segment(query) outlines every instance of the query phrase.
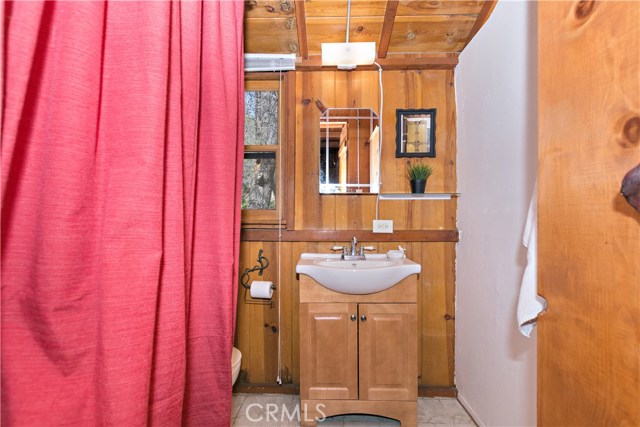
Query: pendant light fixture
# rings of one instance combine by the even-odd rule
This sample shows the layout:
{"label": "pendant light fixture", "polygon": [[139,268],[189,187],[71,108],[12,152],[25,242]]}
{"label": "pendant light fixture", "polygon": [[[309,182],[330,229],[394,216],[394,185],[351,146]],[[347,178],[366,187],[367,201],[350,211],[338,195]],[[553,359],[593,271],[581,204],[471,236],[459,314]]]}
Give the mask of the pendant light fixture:
{"label": "pendant light fixture", "polygon": [[376,54],[375,49],[375,42],[349,42],[351,0],[347,0],[347,7],[346,43],[321,43],[322,57],[322,66],[337,66],[338,69],[345,70],[350,70],[355,69],[357,65],[370,65],[374,63]]}

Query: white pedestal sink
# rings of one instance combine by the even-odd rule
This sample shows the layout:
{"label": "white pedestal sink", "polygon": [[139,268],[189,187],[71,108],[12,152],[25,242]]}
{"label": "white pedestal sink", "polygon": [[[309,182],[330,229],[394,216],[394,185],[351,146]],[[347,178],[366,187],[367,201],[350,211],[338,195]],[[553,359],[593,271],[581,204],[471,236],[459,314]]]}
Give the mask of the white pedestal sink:
{"label": "white pedestal sink", "polygon": [[369,294],[379,292],[391,288],[405,278],[412,274],[421,273],[421,265],[405,258],[401,259],[390,259],[384,254],[368,254],[365,260],[342,260],[340,255],[313,253],[303,253],[296,266],[296,273],[309,276],[323,286],[334,291],[347,294]]}

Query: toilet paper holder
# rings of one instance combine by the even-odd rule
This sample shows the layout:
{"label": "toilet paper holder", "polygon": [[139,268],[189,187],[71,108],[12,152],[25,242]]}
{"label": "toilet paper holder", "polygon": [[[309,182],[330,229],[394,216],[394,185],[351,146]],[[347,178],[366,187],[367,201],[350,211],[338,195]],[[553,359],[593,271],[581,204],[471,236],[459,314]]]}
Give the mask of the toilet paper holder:
{"label": "toilet paper holder", "polygon": [[250,273],[257,271],[259,276],[263,276],[263,272],[269,265],[269,260],[263,256],[263,249],[260,249],[258,253],[258,257],[257,259],[258,265],[256,265],[252,268],[245,269],[241,276],[240,281],[242,285],[245,289],[250,289]]}
{"label": "toilet paper holder", "polygon": [[[250,304],[257,304],[266,305],[270,304],[273,308],[273,303],[271,300],[259,301],[254,300],[250,298],[247,298],[247,294],[251,287],[250,284],[251,281],[250,274],[254,272],[258,272],[258,276],[262,276],[265,269],[269,268],[269,261],[263,254],[263,249],[259,249],[258,256],[257,260],[258,264],[251,268],[246,268],[240,277],[240,281],[241,285],[245,288],[244,297],[244,302]],[[272,284],[270,289],[276,290],[276,286]]]}

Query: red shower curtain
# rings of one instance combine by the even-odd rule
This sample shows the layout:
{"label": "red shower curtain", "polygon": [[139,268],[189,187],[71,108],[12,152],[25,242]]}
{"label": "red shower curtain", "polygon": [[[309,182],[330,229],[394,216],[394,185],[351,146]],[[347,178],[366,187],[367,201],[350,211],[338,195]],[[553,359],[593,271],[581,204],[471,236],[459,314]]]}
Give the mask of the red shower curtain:
{"label": "red shower curtain", "polygon": [[4,69],[2,121],[2,277],[2,426],[131,426],[158,425],[229,426],[231,399],[230,358],[235,318],[243,119],[242,1],[18,2],[3,3]]}

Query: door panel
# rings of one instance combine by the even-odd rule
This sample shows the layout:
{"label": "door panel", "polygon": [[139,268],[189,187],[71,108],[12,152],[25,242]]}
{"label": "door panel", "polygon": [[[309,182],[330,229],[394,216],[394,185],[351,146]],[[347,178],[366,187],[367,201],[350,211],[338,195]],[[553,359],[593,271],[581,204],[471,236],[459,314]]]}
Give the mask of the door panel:
{"label": "door panel", "polygon": [[417,398],[417,338],[414,333],[417,329],[416,304],[359,304],[359,317],[360,349],[359,355],[360,365],[360,400],[412,400]]}
{"label": "door panel", "polygon": [[544,426],[638,426],[640,422],[640,215],[627,204],[619,193],[621,180],[627,171],[640,162],[640,1],[594,2],[540,2],[538,19],[539,83],[539,291],[548,301],[548,310],[539,319],[538,344],[538,424]]}
{"label": "door panel", "polygon": [[308,388],[301,389],[301,399],[358,399],[357,336],[357,321],[351,321],[351,315],[357,315],[357,303],[304,303],[300,305],[301,367],[301,384],[308,384]]}

